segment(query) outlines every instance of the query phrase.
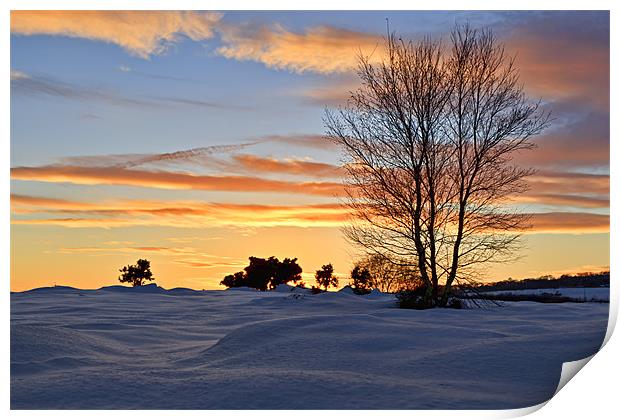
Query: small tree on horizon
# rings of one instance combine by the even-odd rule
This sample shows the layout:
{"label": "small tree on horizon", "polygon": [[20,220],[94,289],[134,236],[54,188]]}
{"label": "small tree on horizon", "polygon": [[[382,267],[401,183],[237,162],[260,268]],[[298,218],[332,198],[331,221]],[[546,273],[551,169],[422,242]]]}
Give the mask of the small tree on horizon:
{"label": "small tree on horizon", "polygon": [[282,261],[273,256],[266,258],[262,258],[251,256],[249,259],[250,263],[244,270],[225,276],[220,284],[229,288],[240,287],[248,287],[263,291],[276,288],[278,285],[293,282],[297,285],[301,280],[302,269],[297,262],[297,258],[286,258]]}
{"label": "small tree on horizon", "polygon": [[326,292],[330,286],[337,287],[338,285],[338,278],[333,275],[334,270],[332,265],[333,264],[329,263],[322,266],[321,269],[316,271],[315,276],[316,281],[319,286],[324,288]]}
{"label": "small tree on horizon", "polygon": [[366,268],[359,265],[355,265],[351,272],[351,279],[350,286],[354,288],[356,293],[361,294],[368,294],[373,286],[373,280],[370,271]]}
{"label": "small tree on horizon", "polygon": [[138,259],[136,265],[129,265],[124,267],[118,270],[122,273],[121,274],[118,279],[122,283],[131,283],[133,287],[139,286],[143,286],[146,281],[154,281],[155,279],[152,275],[150,268],[150,262],[145,259]]}

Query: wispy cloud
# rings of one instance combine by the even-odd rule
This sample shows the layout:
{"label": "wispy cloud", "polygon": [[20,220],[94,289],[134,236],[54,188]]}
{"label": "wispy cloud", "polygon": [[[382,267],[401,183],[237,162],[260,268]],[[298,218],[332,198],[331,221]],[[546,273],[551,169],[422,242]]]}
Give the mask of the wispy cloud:
{"label": "wispy cloud", "polygon": [[292,134],[288,135],[270,135],[257,138],[256,141],[261,142],[270,142],[303,147],[321,149],[321,150],[328,149],[337,149],[338,147],[336,144],[328,140],[325,136],[313,134]]}
{"label": "wispy cloud", "polygon": [[163,53],[172,45],[186,38],[196,41],[210,39],[214,34],[214,30],[222,17],[222,13],[212,12],[182,11],[68,11],[11,11],[11,33],[22,35],[51,35],[83,38],[116,44],[132,54],[144,58]]}
{"label": "wispy cloud", "polygon": [[305,89],[298,92],[294,95],[300,96],[305,104],[316,105],[324,107],[337,107],[346,105],[351,96],[351,92],[355,91],[360,86],[359,81],[349,81],[342,84],[330,83],[323,86],[317,86]]}
{"label": "wispy cloud", "polygon": [[154,73],[141,71],[132,68],[126,65],[122,65],[117,68],[120,72],[128,74],[135,76],[158,80],[166,80],[178,82],[198,84],[206,84],[206,81],[187,77],[180,77]]}
{"label": "wispy cloud", "polygon": [[216,109],[237,110],[243,111],[250,109],[244,106],[205,101],[199,99],[169,96],[131,97],[109,90],[78,85],[61,81],[51,77],[30,75],[20,71],[11,70],[11,94],[27,96],[43,96],[90,102],[102,102],[118,106],[161,108],[170,108],[180,106]]}

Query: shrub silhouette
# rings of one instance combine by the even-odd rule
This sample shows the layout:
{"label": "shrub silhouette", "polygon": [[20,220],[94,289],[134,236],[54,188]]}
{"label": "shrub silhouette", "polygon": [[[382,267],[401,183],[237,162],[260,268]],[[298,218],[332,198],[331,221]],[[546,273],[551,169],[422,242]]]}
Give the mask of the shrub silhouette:
{"label": "shrub silhouette", "polygon": [[138,259],[136,265],[129,265],[124,267],[119,270],[121,274],[118,279],[122,283],[131,283],[133,287],[145,285],[143,284],[147,281],[154,281],[155,279],[152,275],[150,268],[150,262],[145,259]]}
{"label": "shrub silhouette", "polygon": [[331,263],[326,264],[328,265],[323,265],[321,269],[316,271],[315,276],[316,281],[319,286],[324,288],[325,292],[330,286],[337,287],[338,285],[338,278],[333,275],[333,267]]}
{"label": "shrub silhouette", "polygon": [[252,256],[249,259],[250,263],[244,270],[224,277],[220,284],[229,288],[240,287],[249,287],[264,291],[268,289],[273,289],[280,284],[285,284],[289,282],[297,282],[301,281],[301,277],[302,269],[297,262],[297,258],[285,258],[282,262],[273,256],[266,259]]}

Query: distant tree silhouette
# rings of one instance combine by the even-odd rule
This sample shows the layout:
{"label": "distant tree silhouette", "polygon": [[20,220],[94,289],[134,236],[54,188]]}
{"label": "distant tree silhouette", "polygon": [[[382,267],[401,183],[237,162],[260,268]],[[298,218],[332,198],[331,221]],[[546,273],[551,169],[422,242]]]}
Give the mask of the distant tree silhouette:
{"label": "distant tree silhouette", "polygon": [[383,292],[389,293],[393,293],[405,290],[410,290],[417,289],[420,285],[421,279],[416,265],[406,260],[399,260],[393,261],[379,254],[370,254],[355,263],[358,268],[368,270],[371,278],[367,287],[378,289]]}
{"label": "distant tree silhouette", "polygon": [[301,277],[302,269],[297,262],[297,258],[286,258],[280,262],[277,257],[272,256],[266,259],[252,256],[249,259],[250,263],[244,270],[224,277],[220,284],[230,288],[237,287],[249,287],[264,291],[269,289],[273,289],[280,284],[285,284],[289,282],[301,282]]}
{"label": "distant tree silhouette", "polygon": [[352,280],[350,284],[355,290],[356,293],[360,294],[364,294],[369,293],[372,287],[372,277],[370,272],[367,268],[356,265],[351,272],[351,278]]}
{"label": "distant tree silhouette", "polygon": [[330,262],[329,264],[323,265],[321,269],[316,271],[315,277],[317,284],[325,289],[326,292],[330,286],[337,287],[338,285],[338,278],[333,275],[333,267]]}
{"label": "distant tree silhouette", "polygon": [[118,280],[122,283],[131,283],[133,287],[145,285],[143,284],[147,281],[154,281],[155,279],[152,275],[150,268],[150,262],[145,259],[138,259],[136,265],[129,265],[124,267],[119,270],[121,273]]}

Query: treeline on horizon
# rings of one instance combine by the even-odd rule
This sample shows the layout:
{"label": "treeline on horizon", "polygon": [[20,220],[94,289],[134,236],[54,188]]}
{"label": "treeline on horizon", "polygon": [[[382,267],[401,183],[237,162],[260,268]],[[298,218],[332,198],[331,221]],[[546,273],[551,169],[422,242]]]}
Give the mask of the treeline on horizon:
{"label": "treeline on horizon", "polygon": [[[281,260],[275,257],[263,258],[250,256],[248,265],[241,271],[225,276],[219,284],[229,288],[247,287],[263,291],[273,290],[280,285],[308,288],[315,293],[325,292],[331,287],[337,288],[340,283],[339,278],[334,275],[334,268],[331,263],[323,265],[315,274],[316,286],[307,287],[301,275],[303,271],[296,258],[285,258]],[[417,306],[417,300],[425,292],[417,270],[403,263],[396,263],[378,255],[371,255],[356,262],[350,273],[350,280],[347,285],[357,294],[366,294],[375,289],[385,293],[395,293],[401,301],[414,301]],[[454,288],[455,294],[467,290],[481,292],[540,289],[609,287],[610,271],[586,272],[572,274],[566,274],[556,277],[549,275],[519,280],[510,279],[490,283],[470,282],[465,285],[458,285]],[[122,283],[130,283],[135,287],[155,280],[150,269],[150,261],[140,258],[136,264],[123,267],[118,280]]]}
{"label": "treeline on horizon", "polygon": [[592,288],[609,286],[610,278],[610,271],[603,271],[601,272],[585,272],[573,274],[564,274],[558,277],[547,275],[536,278],[531,278],[516,280],[510,278],[506,280],[489,283],[479,283],[475,289],[480,292],[507,290],[547,289],[558,288]]}

